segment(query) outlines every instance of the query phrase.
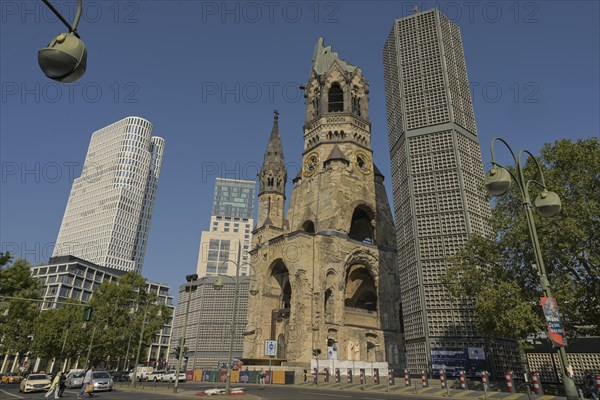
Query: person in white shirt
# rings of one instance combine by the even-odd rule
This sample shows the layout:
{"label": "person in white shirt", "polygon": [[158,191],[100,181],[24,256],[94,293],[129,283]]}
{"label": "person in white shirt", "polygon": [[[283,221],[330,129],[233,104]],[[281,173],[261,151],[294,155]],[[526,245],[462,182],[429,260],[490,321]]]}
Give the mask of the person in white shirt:
{"label": "person in white shirt", "polygon": [[[85,376],[83,382],[82,387],[77,397],[80,399],[83,398],[83,394],[85,393],[86,388],[89,384],[93,384],[93,375],[94,367],[92,366],[86,371]],[[88,392],[89,397],[90,397],[94,396],[93,395],[92,391]]]}

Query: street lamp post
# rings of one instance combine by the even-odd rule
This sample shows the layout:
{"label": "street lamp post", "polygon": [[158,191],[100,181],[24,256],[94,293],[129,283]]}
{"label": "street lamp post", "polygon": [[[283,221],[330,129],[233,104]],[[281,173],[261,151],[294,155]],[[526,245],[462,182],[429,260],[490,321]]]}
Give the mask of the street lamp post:
{"label": "street lamp post", "polygon": [[[231,262],[236,266],[236,270],[234,294],[234,303],[233,314],[230,332],[230,338],[227,367],[226,386],[226,394],[229,395],[231,386],[231,368],[235,328],[237,316],[237,310],[239,294],[239,274],[241,265],[249,265],[255,273],[254,267],[250,264],[240,264],[232,260],[229,260],[224,263]],[[223,287],[222,276],[218,275],[213,286],[215,290],[219,290]],[[255,284],[255,281],[251,281],[249,292],[253,296],[257,294],[258,290]]]}
{"label": "street lamp post", "polygon": [[[525,211],[527,223],[535,257],[537,270],[544,297],[552,297],[550,286],[546,273],[533,216],[532,208],[536,209],[539,214],[544,217],[551,217],[560,213],[561,205],[560,199],[556,193],[547,190],[540,165],[532,153],[526,150],[521,150],[517,157],[506,141],[501,138],[497,137],[491,141],[492,168],[486,175],[484,183],[488,192],[493,196],[501,196],[509,190],[512,180],[516,181]],[[569,366],[564,346],[560,346],[558,352],[562,367],[563,383],[567,400],[575,400],[579,399],[574,382],[567,372]],[[495,161],[494,146],[496,141],[502,142],[509,150],[515,162],[516,174],[503,167]],[[525,153],[535,161],[542,182],[532,180],[525,180],[521,163],[521,156]],[[530,183],[540,187],[542,191],[532,204],[529,194],[529,187]]]}
{"label": "street lamp post", "polygon": [[181,363],[183,356],[183,351],[184,351],[188,320],[192,289],[191,282],[198,280],[198,274],[194,274],[192,275],[187,275],[186,278],[187,283],[186,287],[189,291],[185,314],[184,322],[184,326],[182,338],[181,343],[179,349],[178,361],[173,392],[177,393]]}
{"label": "street lamp post", "polygon": [[145,328],[146,323],[147,319],[147,307],[145,307],[144,312],[144,317],[142,323],[139,340],[138,347],[136,354],[136,358],[135,360],[132,378],[132,385],[135,386],[139,379],[138,380],[137,373],[137,368],[139,361]]}
{"label": "street lamp post", "polygon": [[[149,302],[146,302],[144,309],[144,315],[142,323],[136,356],[132,378],[132,385],[136,387],[136,383],[140,380],[137,377],[137,368],[139,361],[143,340],[145,329],[147,322],[147,318],[148,312]],[[162,312],[160,309],[157,314],[158,316],[162,316]]]}

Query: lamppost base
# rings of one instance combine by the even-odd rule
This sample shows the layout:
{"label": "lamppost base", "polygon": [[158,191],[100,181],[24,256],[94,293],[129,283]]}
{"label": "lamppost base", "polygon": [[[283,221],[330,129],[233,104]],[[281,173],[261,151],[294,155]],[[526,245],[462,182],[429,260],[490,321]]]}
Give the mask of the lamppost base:
{"label": "lamppost base", "polygon": [[568,400],[579,400],[580,398],[575,384],[572,378],[568,377],[564,377],[563,379],[563,383],[565,390],[565,395],[567,399]]}

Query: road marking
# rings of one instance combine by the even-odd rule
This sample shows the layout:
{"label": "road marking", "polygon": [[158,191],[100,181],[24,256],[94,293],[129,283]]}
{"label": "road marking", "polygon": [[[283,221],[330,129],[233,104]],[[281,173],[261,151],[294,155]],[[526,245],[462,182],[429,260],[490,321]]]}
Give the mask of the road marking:
{"label": "road marking", "polygon": [[311,394],[311,395],[318,396],[326,396],[337,397],[350,398],[353,396],[342,395],[330,394],[312,393]]}
{"label": "road marking", "polygon": [[0,389],[0,393],[1,392],[7,395],[11,396],[15,398],[22,399],[26,398],[24,397],[10,393],[4,390]]}

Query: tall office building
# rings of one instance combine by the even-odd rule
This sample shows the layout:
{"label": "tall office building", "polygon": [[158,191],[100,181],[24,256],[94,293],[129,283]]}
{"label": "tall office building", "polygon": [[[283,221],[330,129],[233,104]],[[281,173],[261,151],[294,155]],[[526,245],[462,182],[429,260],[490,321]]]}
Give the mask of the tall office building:
{"label": "tall office building", "polygon": [[[206,276],[196,281],[184,284],[180,286],[177,306],[173,315],[173,328],[171,338],[171,349],[175,349],[185,331],[185,346],[188,350],[187,365],[182,364],[182,370],[215,369],[227,364],[231,333],[231,329],[236,289],[239,294],[238,299],[232,356],[236,361],[242,357],[243,342],[257,338],[243,335],[247,322],[248,308],[248,295],[251,277],[241,277],[239,287],[236,288],[235,279],[223,279],[223,288],[218,291],[214,289],[215,276]],[[175,369],[178,362],[173,351],[169,356],[169,366]],[[186,312],[189,301],[189,311],[186,319]],[[187,320],[187,328],[184,327]]]}
{"label": "tall office building", "polygon": [[63,219],[54,251],[52,257],[71,255],[104,267],[125,271],[133,270],[140,273],[143,265],[153,208],[155,200],[164,148],[164,139],[152,135],[152,124],[143,118],[135,117],[127,117],[93,133],[81,176],[74,181]]}
{"label": "tall office building", "polygon": [[198,275],[202,276],[219,274],[236,275],[236,265],[227,261],[232,260],[240,265],[240,275],[247,275],[251,272],[248,266],[250,245],[252,241],[253,217],[254,213],[256,184],[254,181],[237,180],[217,178],[214,191],[212,213],[210,223],[210,230],[202,232],[197,268]]}
{"label": "tall office building", "polygon": [[[449,259],[475,234],[489,237],[492,233],[489,225],[490,207],[482,190],[483,166],[459,28],[436,8],[396,20],[383,49],[387,116],[400,275],[400,282],[408,366],[412,370],[435,369],[450,350],[458,364],[471,364],[479,370],[484,341],[477,329],[472,302],[454,302],[439,281],[449,266]],[[509,342],[503,347],[499,341],[494,348],[496,369],[506,362],[511,365],[518,360]]]}

